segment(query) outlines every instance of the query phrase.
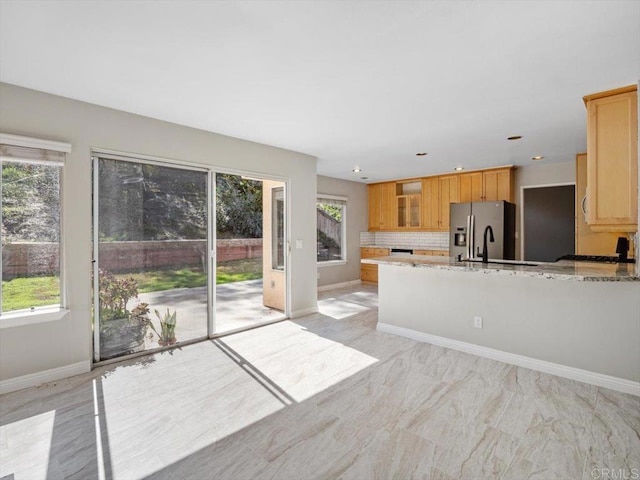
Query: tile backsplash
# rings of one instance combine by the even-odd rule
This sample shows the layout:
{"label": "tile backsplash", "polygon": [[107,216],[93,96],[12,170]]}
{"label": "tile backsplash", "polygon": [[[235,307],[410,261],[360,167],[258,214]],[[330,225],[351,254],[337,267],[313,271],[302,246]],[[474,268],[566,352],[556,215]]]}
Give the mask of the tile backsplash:
{"label": "tile backsplash", "polygon": [[363,246],[372,245],[376,245],[392,247],[411,247],[438,250],[448,250],[449,246],[449,232],[360,232],[360,244]]}

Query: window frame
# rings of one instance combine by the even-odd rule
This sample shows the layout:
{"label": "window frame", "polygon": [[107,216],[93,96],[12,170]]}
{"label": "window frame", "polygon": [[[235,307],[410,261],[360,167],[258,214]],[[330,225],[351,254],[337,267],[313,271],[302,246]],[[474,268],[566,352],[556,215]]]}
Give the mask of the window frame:
{"label": "window frame", "polygon": [[[56,166],[60,167],[59,176],[59,190],[58,194],[60,203],[59,222],[59,265],[60,303],[25,309],[3,312],[0,305],[0,329],[8,328],[60,320],[68,314],[66,294],[65,255],[64,200],[64,189],[65,155],[71,152],[71,144],[64,142],[53,141],[4,133],[0,133],[0,144],[18,147],[24,147],[39,150],[46,150],[64,154],[61,162],[45,160],[37,160],[7,156],[0,156],[2,160],[36,164]],[[2,267],[0,262],[0,280],[2,276]]]}
{"label": "window frame", "polygon": [[[347,252],[347,221],[348,197],[329,194],[318,193],[316,196],[316,212],[318,203],[331,203],[322,201],[323,200],[336,200],[344,203],[338,204],[343,207],[343,217],[341,223],[341,253],[342,258],[338,260],[317,261],[317,251],[316,254],[316,263],[317,267],[324,267],[345,265],[348,263]],[[316,237],[316,244],[317,242],[317,235]]]}

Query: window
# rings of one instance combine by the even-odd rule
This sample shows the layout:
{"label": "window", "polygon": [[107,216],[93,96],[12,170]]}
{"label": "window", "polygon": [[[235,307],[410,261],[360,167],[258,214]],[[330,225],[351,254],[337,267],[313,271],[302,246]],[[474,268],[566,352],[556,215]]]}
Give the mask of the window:
{"label": "window", "polygon": [[284,232],[285,205],[284,202],[284,188],[280,187],[272,188],[272,268],[275,270],[284,270],[285,237]]}
{"label": "window", "polygon": [[346,198],[326,195],[320,195],[317,199],[317,262],[321,263],[330,262],[346,262]]}
{"label": "window", "polygon": [[10,135],[0,134],[0,188],[1,248],[2,262],[1,266],[2,282],[0,289],[0,314],[14,314],[35,312],[41,307],[60,306],[61,302],[61,225],[60,221],[61,205],[61,172],[66,152],[70,151],[70,145]]}

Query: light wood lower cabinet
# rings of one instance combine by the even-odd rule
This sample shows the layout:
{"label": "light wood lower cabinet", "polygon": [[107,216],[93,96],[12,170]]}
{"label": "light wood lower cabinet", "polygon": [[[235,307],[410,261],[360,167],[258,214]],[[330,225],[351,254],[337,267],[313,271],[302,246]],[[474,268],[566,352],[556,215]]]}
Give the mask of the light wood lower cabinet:
{"label": "light wood lower cabinet", "polygon": [[[365,282],[374,283],[378,283],[378,265],[374,264],[361,264],[361,281]],[[368,258],[388,256],[390,252],[388,248],[366,247],[361,247],[361,258]]]}
{"label": "light wood lower cabinet", "polygon": [[449,251],[447,250],[414,250],[414,255],[438,256],[449,256]]}

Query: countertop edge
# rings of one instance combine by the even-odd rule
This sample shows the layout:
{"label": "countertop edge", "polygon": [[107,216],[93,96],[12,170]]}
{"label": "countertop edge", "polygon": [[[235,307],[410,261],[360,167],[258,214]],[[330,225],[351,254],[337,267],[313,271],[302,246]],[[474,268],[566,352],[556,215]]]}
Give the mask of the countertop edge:
{"label": "countertop edge", "polygon": [[[381,257],[361,259],[361,263],[418,268],[427,268],[439,270],[460,271],[474,273],[522,276],[534,278],[591,282],[640,282],[640,276],[635,273],[629,272],[627,266],[625,271],[618,275],[607,273],[606,268],[613,269],[618,267],[614,265],[599,265],[587,264],[583,262],[566,262],[560,265],[550,264],[540,264],[536,266],[504,265],[486,265],[479,263],[458,262],[449,258],[430,256],[414,256],[410,257]],[[580,272],[579,269],[586,270],[590,268],[600,268],[603,272]],[[565,268],[567,272],[557,271]]]}

